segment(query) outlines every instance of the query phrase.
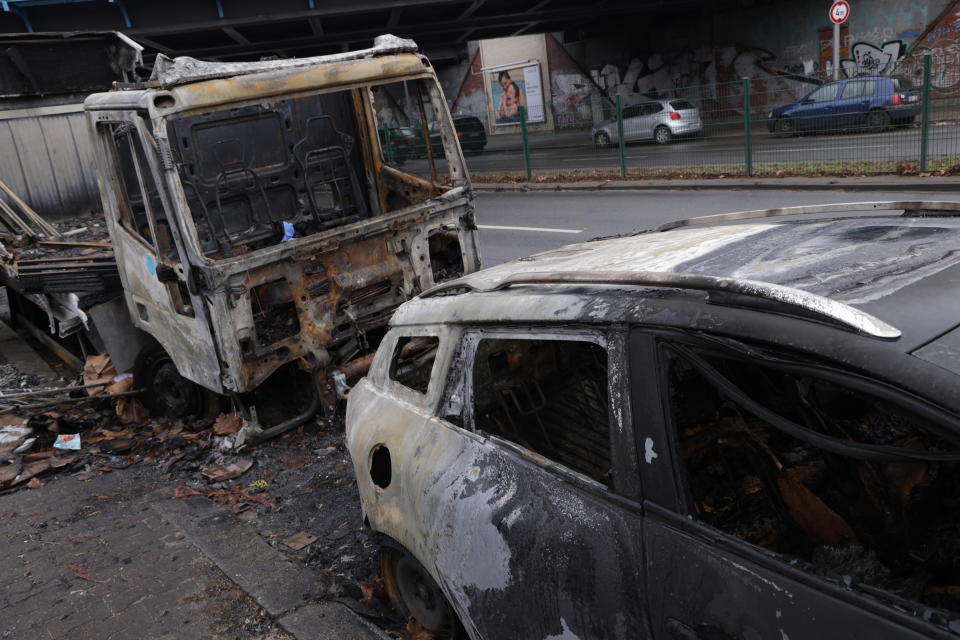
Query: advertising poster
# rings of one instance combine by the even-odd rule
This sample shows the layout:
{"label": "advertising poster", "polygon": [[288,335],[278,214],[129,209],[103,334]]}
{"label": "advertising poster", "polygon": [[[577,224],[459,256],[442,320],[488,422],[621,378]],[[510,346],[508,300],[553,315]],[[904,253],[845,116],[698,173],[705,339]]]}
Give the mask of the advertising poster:
{"label": "advertising poster", "polygon": [[540,75],[540,63],[534,63],[513,68],[490,71],[491,103],[495,125],[514,125],[520,122],[519,107],[524,107],[527,112],[527,122],[534,123],[544,122],[543,96]]}

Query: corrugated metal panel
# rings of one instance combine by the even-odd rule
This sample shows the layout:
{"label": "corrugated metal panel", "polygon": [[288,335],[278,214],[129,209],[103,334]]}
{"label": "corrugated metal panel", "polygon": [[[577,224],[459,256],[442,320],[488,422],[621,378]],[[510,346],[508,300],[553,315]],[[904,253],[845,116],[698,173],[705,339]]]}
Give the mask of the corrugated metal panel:
{"label": "corrugated metal panel", "polygon": [[0,120],[0,176],[20,197],[45,218],[57,220],[100,209],[100,203],[93,161],[93,153],[83,112],[42,115],[43,108],[35,110],[41,114]]}

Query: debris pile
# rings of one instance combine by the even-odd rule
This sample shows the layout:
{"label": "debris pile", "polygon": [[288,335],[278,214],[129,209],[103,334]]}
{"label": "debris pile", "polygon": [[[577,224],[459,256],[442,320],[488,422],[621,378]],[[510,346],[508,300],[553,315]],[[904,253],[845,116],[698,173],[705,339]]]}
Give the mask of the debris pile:
{"label": "debris pile", "polygon": [[223,413],[203,419],[173,420],[148,416],[136,400],[131,377],[116,373],[108,357],[92,355],[85,363],[83,376],[67,386],[53,389],[33,389],[39,381],[0,369],[0,470],[0,492],[37,489],[58,476],[65,481],[84,481],[98,474],[125,474],[123,479],[168,488],[169,500],[201,495],[229,508],[240,520],[244,520],[293,562],[304,564],[316,572],[319,586],[314,598],[337,600],[400,638],[428,638],[406,632],[406,621],[392,611],[380,577],[379,546],[362,524],[362,515],[351,463],[343,441],[342,416],[323,422],[312,422],[282,436],[236,452],[234,445],[236,435],[245,423],[240,413]]}

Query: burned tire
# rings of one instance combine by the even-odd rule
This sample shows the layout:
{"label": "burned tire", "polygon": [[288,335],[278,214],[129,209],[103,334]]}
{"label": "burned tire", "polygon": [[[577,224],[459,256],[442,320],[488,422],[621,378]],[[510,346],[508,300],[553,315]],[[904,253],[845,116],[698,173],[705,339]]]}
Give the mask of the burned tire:
{"label": "burned tire", "polygon": [[594,139],[595,146],[599,148],[604,148],[609,146],[611,141],[610,136],[606,132],[600,131],[595,134]]}
{"label": "burned tire", "polygon": [[656,143],[661,145],[670,143],[674,137],[669,127],[660,124],[654,131],[654,139]]}
{"label": "burned tire", "polygon": [[455,613],[440,588],[427,571],[414,557],[403,551],[385,547],[381,551],[381,567],[385,587],[395,608],[402,614],[414,619],[435,638],[446,640],[463,640],[467,637]]}
{"label": "burned tire", "polygon": [[867,113],[866,122],[866,128],[870,131],[876,132],[883,131],[890,127],[891,121],[890,115],[885,111],[881,109],[876,109]]}
{"label": "burned tire", "polygon": [[208,391],[181,376],[171,358],[159,344],[154,344],[145,348],[139,353],[134,366],[134,387],[143,390],[140,399],[153,415],[180,418],[205,415],[210,404],[210,395]]}

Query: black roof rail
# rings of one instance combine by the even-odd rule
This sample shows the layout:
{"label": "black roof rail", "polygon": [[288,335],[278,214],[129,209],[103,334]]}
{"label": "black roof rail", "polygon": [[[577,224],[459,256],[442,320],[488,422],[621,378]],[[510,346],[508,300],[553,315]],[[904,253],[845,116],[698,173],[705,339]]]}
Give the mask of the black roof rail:
{"label": "black roof rail", "polygon": [[782,306],[799,310],[806,314],[825,319],[872,337],[889,340],[896,340],[902,335],[900,330],[848,304],[791,287],[756,281],[703,275],[668,272],[653,272],[566,271],[560,272],[531,272],[517,273],[498,280],[469,276],[438,285],[420,294],[421,299],[462,290],[472,293],[493,292],[517,285],[580,284],[643,286],[650,287],[662,287],[737,294],[772,302]]}
{"label": "black roof rail", "polygon": [[903,210],[905,216],[929,216],[937,212],[941,215],[960,215],[960,202],[954,201],[877,201],[869,202],[844,203],[800,206],[754,210],[711,215],[679,220],[666,223],[656,227],[654,231],[660,232],[682,227],[731,221],[795,215],[851,212],[876,210],[881,211]]}

